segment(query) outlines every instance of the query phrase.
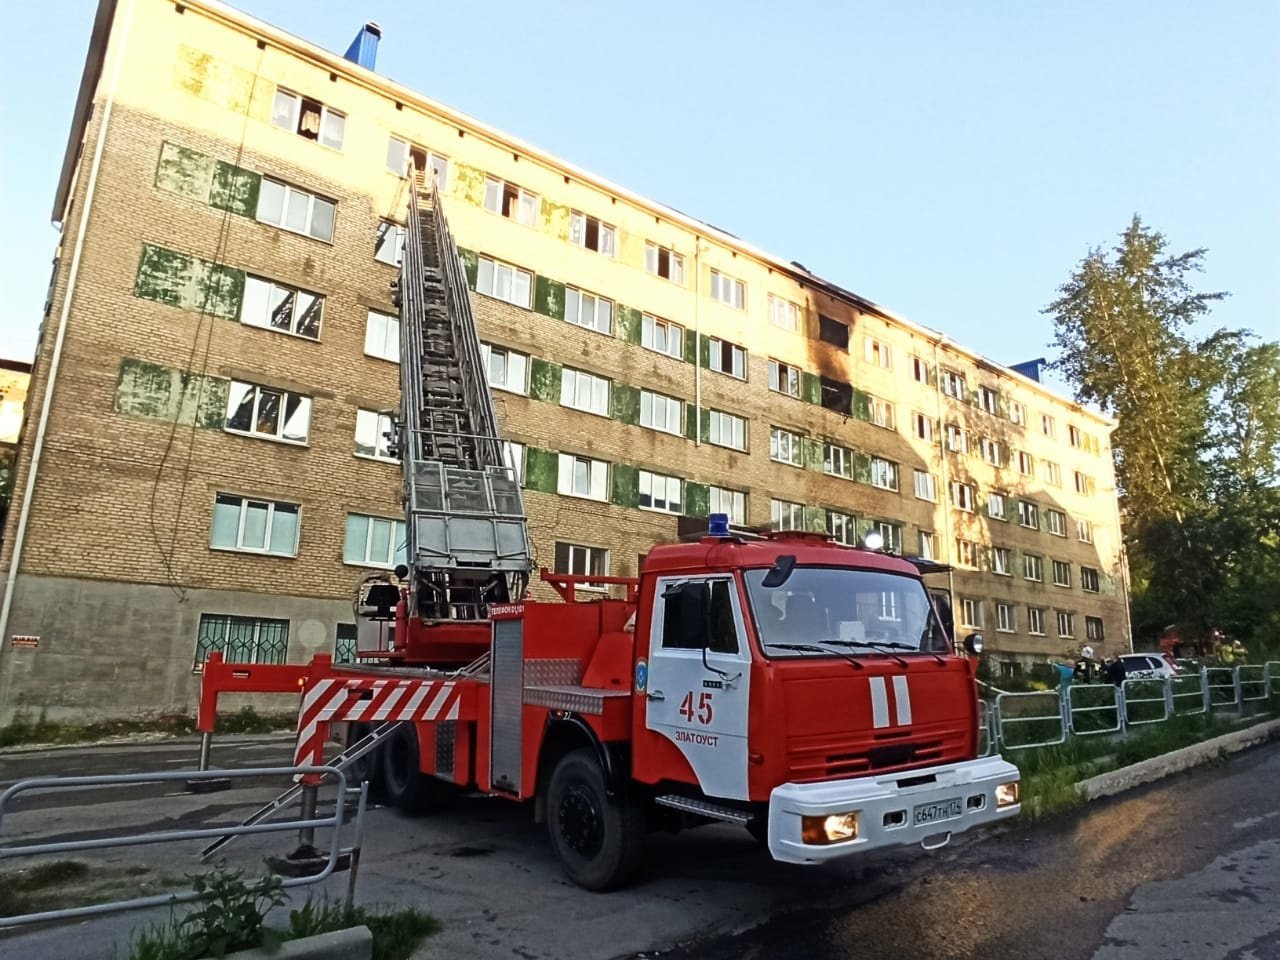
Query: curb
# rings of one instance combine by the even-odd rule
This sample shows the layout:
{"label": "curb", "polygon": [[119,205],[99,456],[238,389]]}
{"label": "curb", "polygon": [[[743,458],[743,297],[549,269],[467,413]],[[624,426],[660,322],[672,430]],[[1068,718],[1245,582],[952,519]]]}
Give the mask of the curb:
{"label": "curb", "polygon": [[372,955],[372,933],[366,926],[360,926],[283,942],[277,949],[269,952],[259,948],[226,954],[222,960],[368,960]]}
{"label": "curb", "polygon": [[1224,755],[1238,752],[1261,743],[1280,738],[1280,720],[1271,720],[1206,741],[1083,780],[1076,785],[1086,801],[1114,795],[1137,786],[1213,761]]}

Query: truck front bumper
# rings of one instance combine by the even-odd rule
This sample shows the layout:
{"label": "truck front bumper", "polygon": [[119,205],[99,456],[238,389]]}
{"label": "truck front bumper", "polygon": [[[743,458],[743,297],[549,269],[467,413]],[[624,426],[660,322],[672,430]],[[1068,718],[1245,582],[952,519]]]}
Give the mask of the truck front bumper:
{"label": "truck front bumper", "polygon": [[[1021,810],[1017,792],[1019,770],[997,756],[889,774],[836,781],[782,784],[771,792],[768,817],[768,846],[772,857],[782,862],[815,863],[889,846],[920,843],[930,848],[947,843],[952,834],[1014,816]],[[825,843],[824,823],[828,817],[843,818],[838,822],[846,831],[856,813],[856,836]]]}

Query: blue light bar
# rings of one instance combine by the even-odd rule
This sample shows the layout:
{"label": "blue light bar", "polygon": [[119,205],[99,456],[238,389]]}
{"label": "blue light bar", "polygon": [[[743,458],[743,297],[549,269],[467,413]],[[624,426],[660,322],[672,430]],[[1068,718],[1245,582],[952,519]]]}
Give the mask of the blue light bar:
{"label": "blue light bar", "polygon": [[714,538],[730,538],[730,534],[729,519],[727,513],[712,513],[708,515],[708,536]]}

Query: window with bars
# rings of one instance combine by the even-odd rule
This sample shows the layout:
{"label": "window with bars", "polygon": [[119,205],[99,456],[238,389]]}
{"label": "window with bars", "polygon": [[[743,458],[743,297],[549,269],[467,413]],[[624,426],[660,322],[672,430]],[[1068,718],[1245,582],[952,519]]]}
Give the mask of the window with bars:
{"label": "window with bars", "polygon": [[335,631],[334,664],[355,663],[358,658],[357,626],[353,623],[337,623]]}
{"label": "window with bars", "polygon": [[197,672],[213,652],[219,652],[228,663],[284,664],[287,659],[289,623],[287,619],[260,618],[206,613],[201,615],[196,642],[194,663]]}
{"label": "window with bars", "polygon": [[291,392],[233,380],[229,383],[225,429],[230,432],[298,444],[306,444],[309,436],[311,399]]}
{"label": "window with bars", "polygon": [[246,276],[240,314],[242,324],[291,334],[313,340],[319,340],[324,301],[323,296],[260,277]]}

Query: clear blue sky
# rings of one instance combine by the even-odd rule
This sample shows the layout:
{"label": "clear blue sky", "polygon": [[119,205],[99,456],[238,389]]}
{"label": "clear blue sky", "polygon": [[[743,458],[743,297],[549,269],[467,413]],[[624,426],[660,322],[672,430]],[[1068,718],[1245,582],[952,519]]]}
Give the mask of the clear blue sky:
{"label": "clear blue sky", "polygon": [[[1136,211],[1178,248],[1209,248],[1204,288],[1231,291],[1209,324],[1246,327],[1280,340],[1280,3],[1271,0],[1038,3],[868,2],[703,0],[681,6],[493,0],[483,5],[336,0],[239,0],[247,12],[341,53],[366,18],[383,25],[379,72],[628,187],[717,225],[1006,363],[1047,355],[1052,325],[1039,312],[1090,245],[1110,244]],[[0,46],[0,220],[6,254],[0,265],[0,356],[30,358],[56,238],[48,218],[95,4],[89,0],[8,3]]]}

